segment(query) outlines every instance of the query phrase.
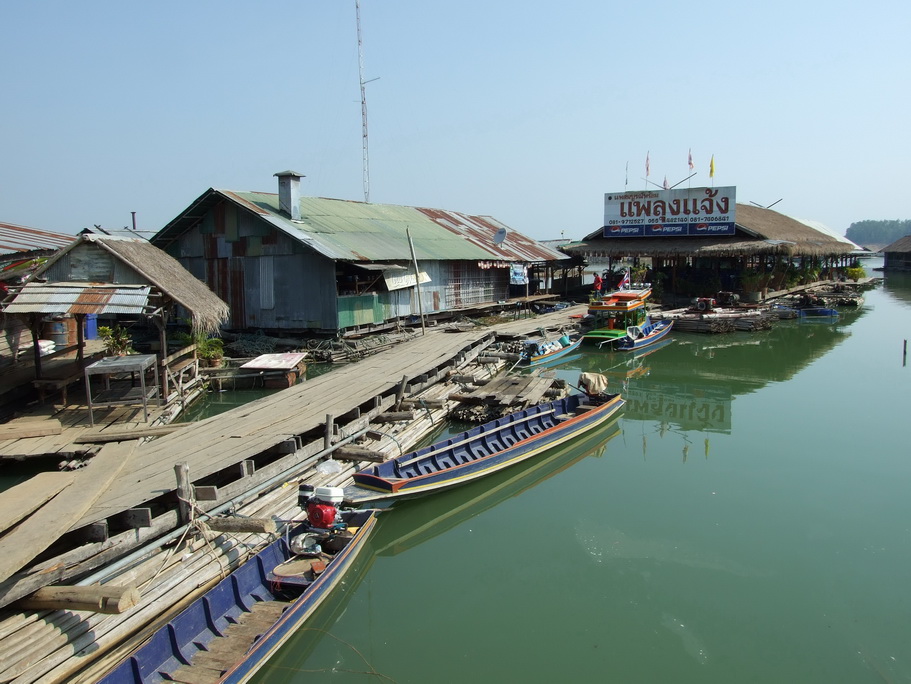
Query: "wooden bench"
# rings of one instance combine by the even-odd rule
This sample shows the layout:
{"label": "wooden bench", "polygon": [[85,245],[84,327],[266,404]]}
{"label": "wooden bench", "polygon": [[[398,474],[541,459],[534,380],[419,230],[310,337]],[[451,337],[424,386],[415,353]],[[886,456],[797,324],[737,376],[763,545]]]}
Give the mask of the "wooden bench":
{"label": "wooden bench", "polygon": [[49,391],[52,392],[57,390],[61,390],[62,401],[64,405],[68,405],[68,387],[73,384],[77,383],[83,379],[83,371],[81,367],[74,369],[68,369],[64,372],[59,371],[48,377],[44,377],[32,380],[32,384],[38,391],[40,400],[43,404]]}

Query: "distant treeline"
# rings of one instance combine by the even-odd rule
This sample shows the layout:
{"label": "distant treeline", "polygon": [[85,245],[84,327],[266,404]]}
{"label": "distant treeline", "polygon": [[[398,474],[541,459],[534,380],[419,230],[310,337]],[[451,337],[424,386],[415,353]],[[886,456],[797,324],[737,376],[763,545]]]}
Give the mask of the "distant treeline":
{"label": "distant treeline", "polygon": [[903,237],[911,234],[911,220],[866,220],[852,223],[846,232],[846,237],[856,244],[864,245],[866,244],[887,245]]}

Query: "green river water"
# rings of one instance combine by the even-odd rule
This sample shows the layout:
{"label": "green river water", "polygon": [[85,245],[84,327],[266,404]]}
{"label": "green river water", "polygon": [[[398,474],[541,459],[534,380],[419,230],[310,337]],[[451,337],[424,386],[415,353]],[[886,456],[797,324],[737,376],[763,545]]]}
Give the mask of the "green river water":
{"label": "green river water", "polygon": [[781,321],[770,332],[717,335],[674,333],[672,343],[644,357],[587,351],[558,365],[557,374],[575,383],[581,370],[603,371],[629,400],[617,422],[528,464],[468,486],[423,499],[402,502],[381,516],[379,528],[355,567],[319,611],[257,675],[260,682],[749,682],[911,682],[911,458],[906,420],[911,420],[911,368],[903,365],[902,345],[911,335],[911,278],[890,275],[859,311],[846,313],[836,322]]}
{"label": "green river water", "polygon": [[[585,350],[554,369],[573,384],[581,371],[603,372],[628,401],[616,422],[530,462],[465,487],[396,505],[385,513],[354,568],[316,614],[257,675],[257,682],[456,682],[893,683],[911,681],[911,457],[906,420],[911,420],[911,368],[903,365],[902,345],[911,335],[911,276],[888,275],[859,311],[845,312],[837,322],[779,321],[771,331],[717,335],[673,333],[671,343],[645,356]],[[204,410],[216,413],[260,395],[213,394]]]}

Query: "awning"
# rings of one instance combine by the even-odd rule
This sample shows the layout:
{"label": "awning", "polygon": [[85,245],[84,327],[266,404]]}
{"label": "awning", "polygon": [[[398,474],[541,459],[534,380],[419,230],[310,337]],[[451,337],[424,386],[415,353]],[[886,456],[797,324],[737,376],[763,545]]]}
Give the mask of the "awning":
{"label": "awning", "polygon": [[10,314],[40,313],[45,314],[147,314],[152,308],[148,302],[151,286],[107,285],[95,283],[45,283],[31,282],[26,284],[10,303],[4,307],[4,312]]}

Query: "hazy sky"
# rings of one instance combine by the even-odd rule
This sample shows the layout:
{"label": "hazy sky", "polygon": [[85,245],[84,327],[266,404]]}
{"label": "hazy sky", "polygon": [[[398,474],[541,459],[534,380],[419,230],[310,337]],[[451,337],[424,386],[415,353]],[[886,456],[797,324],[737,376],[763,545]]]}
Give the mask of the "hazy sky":
{"label": "hazy sky", "polygon": [[[823,222],[840,235],[859,219],[911,219],[905,199],[911,146],[908,119],[911,108],[911,4],[904,0],[861,2],[668,2],[460,0],[360,0],[365,68],[369,112],[370,201],[490,215],[534,239],[579,238],[603,225],[603,193],[624,190],[628,163],[629,189],[643,189],[647,152],[654,183],[685,179],[690,148],[699,174],[688,183],[709,186],[709,159],[715,155],[715,185],[736,185],[738,202],[772,204],[785,214]],[[159,230],[209,187],[276,192],[275,171],[300,171],[303,194],[363,201],[362,134],[354,0],[123,2],[9,2],[0,3],[0,220],[64,233],[92,225],[126,227],[134,210],[141,229]]]}

